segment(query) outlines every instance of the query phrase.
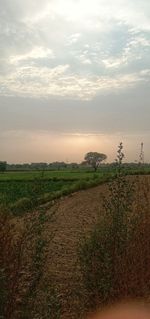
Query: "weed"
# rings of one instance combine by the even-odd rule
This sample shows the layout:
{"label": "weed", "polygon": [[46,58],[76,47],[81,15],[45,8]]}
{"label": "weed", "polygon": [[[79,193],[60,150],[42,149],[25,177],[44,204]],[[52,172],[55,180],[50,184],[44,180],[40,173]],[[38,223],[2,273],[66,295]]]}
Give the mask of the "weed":
{"label": "weed", "polygon": [[22,256],[23,248],[25,237],[25,232],[22,233],[18,236],[15,234],[14,227],[11,221],[11,215],[7,212],[0,210],[0,224],[1,228],[0,239],[0,260],[1,294],[1,317],[6,319],[11,317],[12,312],[15,308],[16,303],[16,299],[22,267]]}
{"label": "weed", "polygon": [[[123,147],[122,143],[120,143],[118,149],[117,153],[116,166],[116,177],[114,181],[109,184],[109,198],[104,198],[104,206],[108,220],[111,220],[112,225],[112,229],[110,235],[113,241],[114,245],[114,259],[116,254],[121,253],[123,249],[129,235],[128,232],[128,224],[129,214],[132,211],[133,197],[135,187],[134,183],[128,180],[124,175],[122,164],[123,158],[124,158]],[[116,253],[115,252],[116,249]]]}
{"label": "weed", "polygon": [[89,303],[92,308],[100,301],[103,304],[118,297],[118,290],[116,293],[117,280],[118,262],[123,255],[126,249],[129,238],[128,227],[128,223],[132,207],[133,199],[134,185],[125,178],[122,168],[122,163],[124,156],[122,143],[120,143],[117,151],[116,170],[116,178],[109,185],[109,197],[104,199],[104,204],[105,216],[103,222],[102,221],[96,225],[94,230],[89,238],[87,238],[81,246],[79,253],[84,282],[89,294]]}
{"label": "weed", "polygon": [[[49,238],[48,243],[44,235],[43,231],[44,231],[46,221],[47,222],[51,222],[53,219],[54,211],[50,216],[46,216],[44,208],[41,208],[37,217],[37,219],[34,225],[34,232],[36,240],[34,244],[34,252],[32,256],[31,275],[30,283],[26,294],[24,297],[21,308],[21,319],[28,319],[35,316],[39,316],[41,318],[59,318],[59,300],[51,282],[48,283],[48,290],[47,287],[47,282],[45,282],[40,289],[40,296],[38,294],[41,277],[45,274],[43,270],[45,261],[44,256],[45,258],[45,249],[49,243],[49,246],[54,234],[53,232],[49,234]],[[41,297],[42,292],[42,299]],[[51,315],[51,317],[48,316]]]}

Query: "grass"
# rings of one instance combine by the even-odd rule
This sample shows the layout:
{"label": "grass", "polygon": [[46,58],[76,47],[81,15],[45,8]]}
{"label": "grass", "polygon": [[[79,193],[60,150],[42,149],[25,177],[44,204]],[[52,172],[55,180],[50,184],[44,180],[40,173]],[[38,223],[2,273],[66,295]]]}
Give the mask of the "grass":
{"label": "grass", "polygon": [[[45,180],[70,180],[72,181],[82,179],[93,178],[94,173],[93,172],[92,170],[85,171],[81,170],[74,170],[70,171],[64,170],[58,170],[56,171],[44,171],[44,174],[43,171],[11,171],[8,172],[8,171],[3,174],[2,172],[0,175],[0,181],[32,181],[36,178],[41,178]],[[96,173],[99,175],[103,174],[103,171],[100,170]]]}
{"label": "grass", "polygon": [[18,220],[18,226],[15,218],[15,223],[13,223],[13,216],[7,212],[0,210],[0,226],[1,230],[0,235],[0,318],[3,319],[17,318],[24,319],[40,316],[40,318],[59,318],[60,306],[59,300],[57,293],[53,287],[53,282],[45,282],[45,286],[42,289],[42,293],[46,298],[47,303],[43,310],[43,304],[40,299],[36,304],[36,298],[40,279],[43,274],[43,270],[45,263],[45,250],[48,244],[49,246],[54,235],[54,231],[50,231],[48,238],[45,238],[45,224],[49,224],[53,223],[53,214],[48,214],[43,210],[27,215],[25,219],[23,218]]}
{"label": "grass", "polygon": [[122,150],[124,146],[120,143],[117,153],[118,172],[115,179],[109,185],[109,192],[108,196],[104,198],[104,210],[100,216],[100,220],[95,226],[90,235],[82,241],[79,251],[79,256],[84,283],[88,298],[87,304],[90,309],[118,302],[122,300],[140,298],[145,300],[149,300],[150,294],[150,271],[148,266],[150,262],[150,238],[149,234],[150,218],[150,199],[149,195],[150,187],[148,176],[141,177],[137,176],[134,180],[124,176],[124,171],[122,165],[122,160],[124,156]]}

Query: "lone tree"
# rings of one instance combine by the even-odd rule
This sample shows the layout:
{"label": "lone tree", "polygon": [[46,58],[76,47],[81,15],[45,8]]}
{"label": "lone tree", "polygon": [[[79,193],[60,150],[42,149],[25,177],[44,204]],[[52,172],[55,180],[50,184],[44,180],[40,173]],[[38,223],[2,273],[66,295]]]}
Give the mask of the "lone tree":
{"label": "lone tree", "polygon": [[99,166],[101,162],[107,159],[107,156],[105,154],[96,152],[88,152],[85,156],[84,158],[87,163],[93,167],[95,171],[96,171]]}
{"label": "lone tree", "polygon": [[0,161],[0,174],[2,172],[3,174],[6,170],[7,162],[5,161]]}

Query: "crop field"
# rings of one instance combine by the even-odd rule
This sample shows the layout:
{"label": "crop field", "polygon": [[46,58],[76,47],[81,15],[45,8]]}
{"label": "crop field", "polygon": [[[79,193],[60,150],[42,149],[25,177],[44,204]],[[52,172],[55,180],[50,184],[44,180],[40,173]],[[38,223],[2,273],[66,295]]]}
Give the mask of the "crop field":
{"label": "crop field", "polygon": [[[67,170],[45,171],[8,171],[0,174],[0,204],[9,207],[13,205],[21,204],[20,208],[22,211],[23,207],[21,201],[22,199],[24,204],[28,201],[28,207],[35,205],[40,202],[40,203],[48,201],[52,199],[57,198],[70,193],[78,190],[88,188],[100,184],[109,180],[115,175],[115,169],[109,167],[100,169],[95,173],[92,169],[87,170],[83,169],[77,170]],[[136,174],[141,173],[140,167],[138,170],[128,168],[126,171],[126,174]],[[150,169],[145,168],[142,173],[149,173]],[[27,207],[25,204],[25,210]]]}
{"label": "crop field", "polygon": [[26,197],[27,198],[32,198],[50,192],[55,192],[62,189],[67,186],[68,187],[73,183],[70,181],[63,181],[59,180],[55,181],[52,180],[48,181],[47,180],[43,181],[35,180],[36,181],[32,180],[26,181],[28,180],[22,181],[23,180],[16,181],[12,180],[10,181],[6,181],[0,182],[0,201],[7,204],[12,203],[18,200],[18,199]]}
{"label": "crop field", "polygon": [[[32,206],[36,206],[37,202],[43,203],[47,201],[70,193],[79,189],[87,188],[91,186],[97,185],[99,183],[105,181],[109,177],[113,175],[113,172],[109,173],[110,172],[99,171],[95,173],[92,171],[71,171],[47,171],[43,173],[42,171],[13,172],[5,172],[4,174],[0,174],[0,204],[8,208],[12,208],[15,203],[15,210],[19,204],[21,210],[25,210]],[[28,200],[28,205],[26,205]]]}
{"label": "crop field", "polygon": [[[92,170],[84,171],[86,170],[57,170],[55,171],[12,171],[8,171],[3,174],[0,174],[0,181],[20,181],[32,181],[37,178],[39,179],[50,180],[54,179],[55,180],[75,180],[93,178],[93,177],[94,174]],[[104,173],[104,170],[100,170],[95,173],[99,175]]]}

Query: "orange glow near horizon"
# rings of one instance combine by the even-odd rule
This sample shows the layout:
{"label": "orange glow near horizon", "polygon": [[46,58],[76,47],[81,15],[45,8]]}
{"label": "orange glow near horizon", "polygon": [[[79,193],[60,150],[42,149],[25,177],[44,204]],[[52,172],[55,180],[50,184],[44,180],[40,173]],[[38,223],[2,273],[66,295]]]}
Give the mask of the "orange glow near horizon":
{"label": "orange glow near horizon", "polygon": [[[23,162],[51,162],[55,161],[80,162],[84,160],[84,156],[87,152],[91,151],[95,151],[107,154],[107,162],[111,162],[115,160],[116,156],[117,147],[120,141],[122,141],[124,145],[125,159],[127,161],[134,161],[138,160],[139,152],[140,151],[141,135],[139,139],[139,137],[135,135],[123,135],[118,133],[116,134],[103,134],[89,133],[85,134],[81,133],[53,133],[46,131],[37,131],[33,132],[21,131],[9,131],[3,137],[3,143],[1,146],[1,152],[3,155],[3,159],[10,163]],[[145,141],[144,145],[148,144],[148,136],[142,136],[143,140]],[[146,157],[149,158],[150,154],[146,153]]]}

